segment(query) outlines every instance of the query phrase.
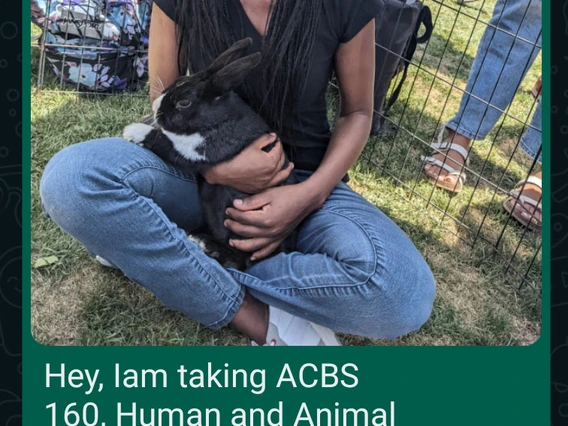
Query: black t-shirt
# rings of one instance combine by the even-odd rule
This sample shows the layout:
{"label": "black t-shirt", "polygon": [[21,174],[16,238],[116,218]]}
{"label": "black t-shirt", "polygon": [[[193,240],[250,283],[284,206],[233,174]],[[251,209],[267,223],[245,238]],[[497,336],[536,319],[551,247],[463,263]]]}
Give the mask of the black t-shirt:
{"label": "black t-shirt", "polygon": [[[331,135],[330,127],[327,117],[326,90],[334,68],[334,57],[340,43],[348,42],[378,15],[380,0],[324,0],[317,37],[313,49],[313,57],[305,90],[301,98],[298,110],[299,120],[288,132],[295,148],[292,156],[296,169],[316,170],[325,154]],[[262,38],[248,18],[239,0],[230,0],[229,5],[229,13],[235,34],[242,34],[246,37],[251,37],[253,41],[252,51],[261,51]],[[153,0],[172,20],[175,20],[175,8],[177,0]],[[291,144],[283,138],[284,147]]]}

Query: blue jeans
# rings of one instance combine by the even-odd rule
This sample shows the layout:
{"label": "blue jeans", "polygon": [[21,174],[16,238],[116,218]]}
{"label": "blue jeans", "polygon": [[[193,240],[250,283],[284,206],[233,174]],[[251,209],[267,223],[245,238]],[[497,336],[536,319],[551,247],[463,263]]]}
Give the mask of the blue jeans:
{"label": "blue jeans", "polygon": [[[296,253],[280,254],[260,262],[245,272],[224,268],[204,254],[198,245],[186,238],[186,231],[194,230],[204,222],[195,177],[181,172],[162,161],[151,152],[117,137],[75,144],[62,150],[49,161],[41,181],[40,192],[45,211],[61,228],[80,242],[94,255],[99,255],[118,267],[132,280],[147,288],[164,304],[211,328],[220,328],[230,322],[241,305],[246,290],[261,301],[337,331],[377,338],[394,338],[419,329],[430,316],[435,294],[435,282],[428,265],[404,232],[385,215],[343,183],[338,184],[323,207],[309,216],[301,226]],[[300,178],[305,179],[310,173],[299,172]]]}
{"label": "blue jeans", "polygon": [[[468,138],[475,140],[484,140],[512,101],[518,88],[540,51],[542,27],[542,0],[497,0],[492,17],[481,39],[469,76],[467,86],[463,95],[458,113],[448,122],[447,127]],[[521,138],[521,147],[534,158],[540,147],[542,138],[541,127],[541,111],[539,102],[529,128]]]}

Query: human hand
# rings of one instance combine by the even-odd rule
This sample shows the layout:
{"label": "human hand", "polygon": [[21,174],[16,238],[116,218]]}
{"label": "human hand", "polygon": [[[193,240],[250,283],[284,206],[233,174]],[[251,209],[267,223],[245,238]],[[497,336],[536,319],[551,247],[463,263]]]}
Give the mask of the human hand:
{"label": "human hand", "polygon": [[234,200],[234,207],[226,209],[227,218],[224,225],[236,234],[246,239],[231,239],[229,243],[233,247],[245,252],[252,252],[251,260],[259,260],[269,256],[306,217],[317,208],[305,187],[301,184],[289,185],[272,188],[242,200]]}
{"label": "human hand", "polygon": [[[287,179],[293,168],[293,163],[289,164],[287,168],[282,169],[286,159],[281,142],[276,135],[273,133],[262,136],[233,159],[201,171],[207,183],[230,186],[244,193],[255,194],[280,184]],[[267,152],[262,149],[275,142],[271,150]]]}

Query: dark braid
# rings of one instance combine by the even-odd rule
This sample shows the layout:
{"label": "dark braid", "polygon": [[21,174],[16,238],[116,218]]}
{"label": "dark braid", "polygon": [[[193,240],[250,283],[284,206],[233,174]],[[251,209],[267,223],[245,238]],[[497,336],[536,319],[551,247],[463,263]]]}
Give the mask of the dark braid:
{"label": "dark braid", "polygon": [[[298,120],[297,107],[305,87],[322,8],[322,0],[272,0],[269,13],[270,21],[263,43],[260,70],[262,82],[246,80],[239,89],[239,94],[281,135],[285,137],[287,132],[284,124],[290,120]],[[176,11],[178,30],[180,64],[182,73],[188,69],[193,72],[208,64],[237,40],[244,38],[244,33],[236,33],[235,24],[231,25],[227,8],[227,2],[240,0],[178,0]]]}
{"label": "dark braid", "polygon": [[229,25],[226,7],[219,7],[218,2],[223,6],[224,0],[176,0],[176,15],[178,46],[178,57],[181,75],[188,71],[193,72],[198,71],[199,64],[209,64],[230,45],[231,41],[226,39],[225,33],[220,29]]}

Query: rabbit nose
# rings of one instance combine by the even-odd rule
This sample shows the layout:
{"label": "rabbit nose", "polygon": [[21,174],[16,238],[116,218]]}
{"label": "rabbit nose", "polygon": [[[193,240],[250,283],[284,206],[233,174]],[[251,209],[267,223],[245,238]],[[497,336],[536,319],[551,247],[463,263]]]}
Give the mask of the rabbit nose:
{"label": "rabbit nose", "polygon": [[152,109],[154,113],[157,113],[161,105],[164,96],[163,94],[154,100],[154,101],[152,105]]}

